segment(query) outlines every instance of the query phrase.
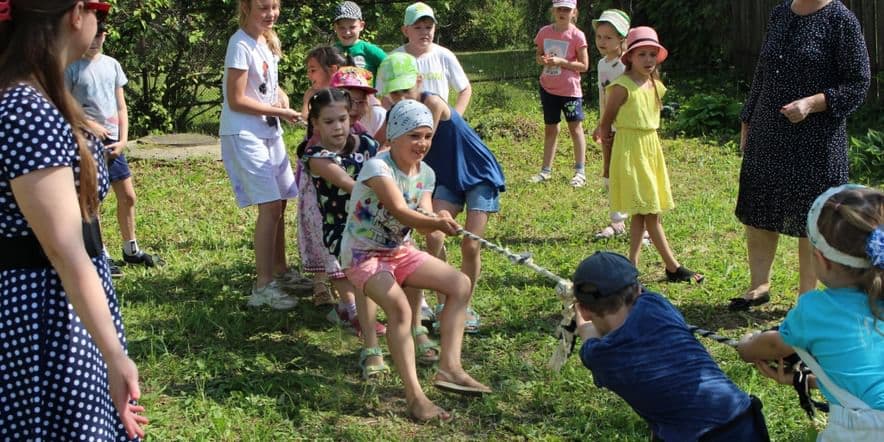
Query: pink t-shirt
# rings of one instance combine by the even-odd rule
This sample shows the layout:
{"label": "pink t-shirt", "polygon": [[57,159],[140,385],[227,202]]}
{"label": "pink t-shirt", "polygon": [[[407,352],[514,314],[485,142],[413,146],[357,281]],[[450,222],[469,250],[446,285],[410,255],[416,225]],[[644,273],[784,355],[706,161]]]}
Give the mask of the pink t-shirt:
{"label": "pink t-shirt", "polygon": [[[548,56],[555,56],[564,58],[570,62],[576,61],[578,50],[587,47],[586,35],[572,24],[565,32],[559,32],[554,29],[554,25],[544,26],[537,34],[534,41],[537,47],[541,49]],[[545,66],[540,77],[540,84],[549,94],[568,97],[583,97],[579,72],[555,66]]]}

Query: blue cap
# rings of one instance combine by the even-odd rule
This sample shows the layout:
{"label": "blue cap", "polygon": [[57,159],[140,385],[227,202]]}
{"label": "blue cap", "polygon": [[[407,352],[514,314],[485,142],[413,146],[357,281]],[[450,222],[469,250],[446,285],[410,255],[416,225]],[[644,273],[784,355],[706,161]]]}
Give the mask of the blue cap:
{"label": "blue cap", "polygon": [[595,290],[579,292],[585,294],[590,294],[597,298],[612,296],[620,292],[624,289],[638,283],[637,278],[639,274],[636,268],[625,256],[616,253],[604,251],[596,253],[582,261],[577,268],[573,278],[575,292],[578,292],[581,285],[586,284],[592,285]]}

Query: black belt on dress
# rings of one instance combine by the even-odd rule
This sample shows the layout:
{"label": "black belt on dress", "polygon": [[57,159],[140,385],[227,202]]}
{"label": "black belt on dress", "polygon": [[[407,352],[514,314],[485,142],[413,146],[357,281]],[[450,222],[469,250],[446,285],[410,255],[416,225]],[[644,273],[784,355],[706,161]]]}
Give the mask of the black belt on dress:
{"label": "black belt on dress", "polygon": [[[8,238],[0,238],[0,270],[31,268],[42,268],[53,267],[37,239],[34,235],[20,237]],[[103,245],[99,223],[96,218],[89,222],[83,221],[82,229],[85,248],[89,257],[98,257],[103,251]]]}

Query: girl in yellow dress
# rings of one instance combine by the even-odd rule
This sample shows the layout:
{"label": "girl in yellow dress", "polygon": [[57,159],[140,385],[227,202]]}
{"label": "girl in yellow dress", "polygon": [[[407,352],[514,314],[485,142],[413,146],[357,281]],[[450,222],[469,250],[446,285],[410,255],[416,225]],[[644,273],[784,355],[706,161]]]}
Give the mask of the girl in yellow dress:
{"label": "girl in yellow dress", "polygon": [[[659,42],[656,31],[649,27],[638,27],[630,30],[627,36],[627,50],[621,58],[627,70],[606,88],[607,101],[600,126],[600,132],[604,143],[612,149],[610,164],[610,194],[611,210],[631,215],[629,259],[637,266],[645,229],[664,261],[667,279],[671,282],[702,282],[703,276],[680,265],[668,244],[661,221],[662,213],[674,207],[668,174],[659,138],[656,131],[659,126],[662,101],[666,89],[659,79],[657,66],[667,58],[668,52]],[[616,138],[612,130],[613,124],[617,127]]]}

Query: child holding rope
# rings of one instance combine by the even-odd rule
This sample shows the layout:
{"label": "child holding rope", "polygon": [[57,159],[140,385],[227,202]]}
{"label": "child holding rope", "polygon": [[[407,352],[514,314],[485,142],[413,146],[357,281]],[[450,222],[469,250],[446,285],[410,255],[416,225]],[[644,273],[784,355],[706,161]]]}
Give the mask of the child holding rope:
{"label": "child holding rope", "polygon": [[387,133],[392,148],[367,161],[356,181],[348,207],[348,218],[341,246],[341,262],[351,282],[384,309],[388,319],[387,340],[397,370],[404,383],[409,413],[416,421],[451,420],[451,415],[431,402],[422,391],[415,366],[415,343],[412,337],[413,309],[420,309],[420,298],[415,291],[403,291],[404,287],[432,289],[447,294],[447,302],[441,313],[441,350],[438,368],[433,383],[438,388],[463,394],[490,393],[491,389],[472,378],[462,367],[461,356],[465,310],[471,295],[469,278],[442,261],[414,247],[410,235],[413,228],[426,233],[438,230],[450,235],[456,234],[461,227],[443,210],[438,217],[425,216],[414,209],[420,208],[432,212],[431,196],[435,185],[435,173],[423,160],[430,147],[434,132],[433,115],[427,107],[413,100],[404,100],[395,104],[388,114]]}
{"label": "child holding rope", "polygon": [[[320,90],[311,98],[308,116],[316,142],[308,142],[301,157],[305,165],[305,172],[310,173],[318,198],[318,205],[323,219],[322,232],[323,242],[332,256],[339,257],[341,252],[341,240],[347,217],[346,209],[356,178],[366,161],[377,154],[378,144],[369,135],[352,135],[349,116],[352,105],[348,92],[342,89],[329,88]],[[333,284],[341,298],[357,304],[358,320],[353,321],[365,344],[358,360],[364,380],[390,371],[383,362],[381,350],[378,346],[377,336],[386,329],[376,330],[376,305],[372,300],[367,302],[361,291],[356,290],[340,270],[328,272]]]}
{"label": "child holding rope", "polygon": [[[436,189],[432,196],[433,210],[449,212],[454,218],[465,210],[465,229],[478,235],[484,235],[490,215],[500,210],[499,194],[505,190],[505,180],[502,169],[492,151],[462,117],[455,107],[448,104],[439,96],[422,90],[424,79],[413,56],[400,52],[392,54],[382,62],[379,74],[383,88],[380,93],[394,103],[407,99],[418,100],[430,109],[436,129],[432,142],[433,147],[427,154],[425,160],[433,169],[437,177]],[[462,260],[461,271],[469,277],[474,290],[481,271],[480,243],[464,237],[461,241]],[[444,236],[438,231],[427,236],[427,248],[431,254],[444,260]],[[479,333],[480,317],[468,304],[466,328],[467,333]],[[438,294],[437,311],[446,303],[444,294]]]}
{"label": "child holding rope", "polygon": [[[782,359],[795,351],[815,375],[816,383],[830,404],[828,427],[818,436],[821,441],[880,441],[884,432],[884,295],[881,288],[884,283],[884,192],[855,185],[844,185],[829,190],[816,199],[808,214],[807,236],[814,249],[816,273],[827,288],[805,293],[799,297],[797,305],[789,312],[777,331],[770,331],[744,338],[737,347],[742,359],[754,363],[762,373],[785,384],[792,385],[793,375],[785,372]],[[771,368],[766,361],[779,361],[777,369]]]}
{"label": "child holding rope", "polygon": [[608,252],[597,252],[579,265],[573,277],[577,331],[583,342],[580,352],[581,361],[592,373],[597,386],[609,389],[625,400],[650,425],[655,440],[672,441],[739,441],[743,442],[770,441],[759,400],[746,394],[728,379],[705,349],[695,338],[679,311],[659,294],[645,291],[638,281],[638,271],[625,256]]}
{"label": "child holding rope", "polygon": [[[626,72],[606,87],[606,105],[600,125],[600,135],[606,149],[611,149],[609,197],[612,211],[631,214],[629,258],[634,265],[638,264],[645,229],[664,262],[666,278],[670,282],[702,282],[703,276],[680,265],[669,246],[661,220],[662,213],[674,207],[668,174],[659,137],[656,131],[659,127],[662,98],[667,89],[659,80],[658,65],[667,58],[668,52],[659,42],[656,31],[648,26],[630,29],[627,38],[627,51],[620,59],[627,67]],[[617,133],[614,137],[613,126],[616,122]]]}

